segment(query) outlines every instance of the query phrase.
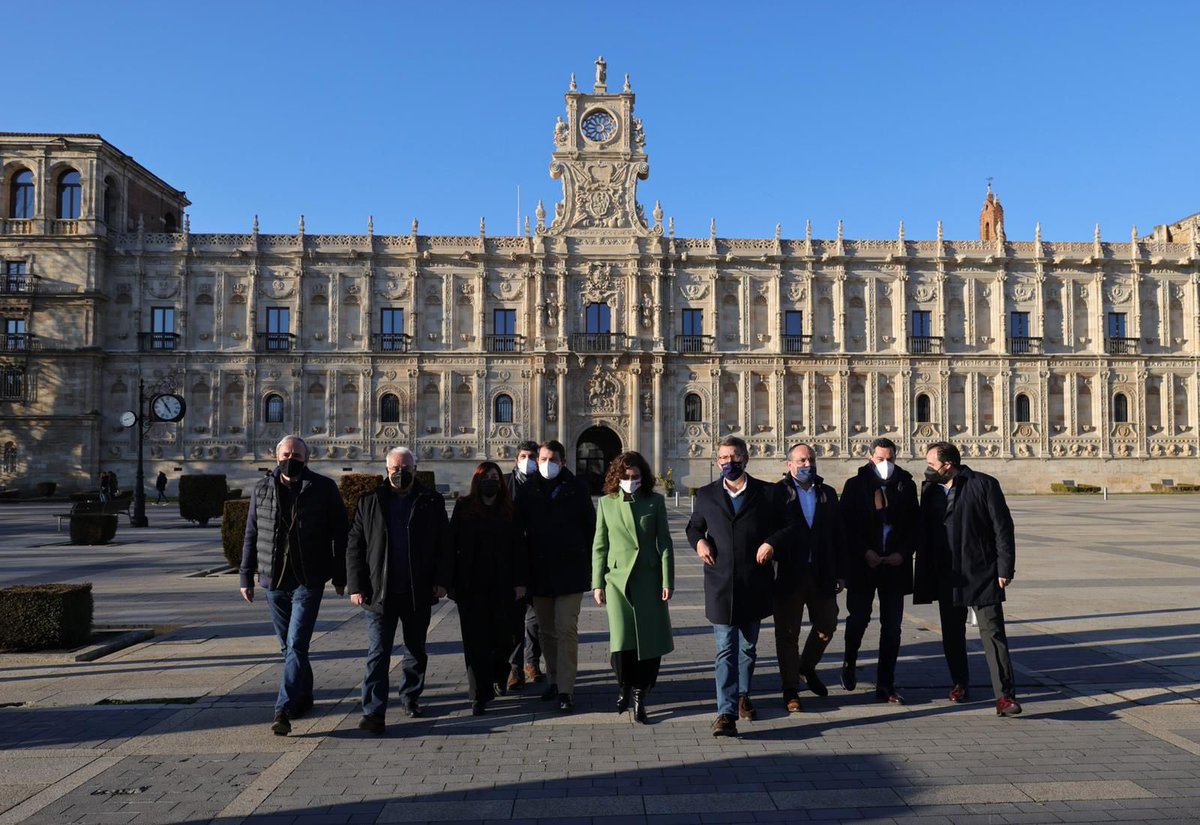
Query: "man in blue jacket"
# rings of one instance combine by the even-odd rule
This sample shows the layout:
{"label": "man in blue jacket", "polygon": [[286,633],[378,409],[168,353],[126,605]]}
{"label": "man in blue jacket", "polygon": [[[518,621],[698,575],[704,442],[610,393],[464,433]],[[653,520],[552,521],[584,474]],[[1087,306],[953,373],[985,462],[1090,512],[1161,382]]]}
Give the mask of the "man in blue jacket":
{"label": "man in blue jacket", "polygon": [[240,571],[242,596],[246,602],[253,602],[256,573],[266,593],[275,631],[280,643],[284,664],[271,730],[277,735],[285,736],[291,732],[291,720],[302,716],[313,706],[313,676],[309,658],[309,647],[326,583],[332,579],[337,595],[343,595],[346,579],[345,555],[347,535],[347,515],[335,482],[307,468],[308,448],[300,436],[283,437],[275,449],[278,466],[254,486],[247,518]]}

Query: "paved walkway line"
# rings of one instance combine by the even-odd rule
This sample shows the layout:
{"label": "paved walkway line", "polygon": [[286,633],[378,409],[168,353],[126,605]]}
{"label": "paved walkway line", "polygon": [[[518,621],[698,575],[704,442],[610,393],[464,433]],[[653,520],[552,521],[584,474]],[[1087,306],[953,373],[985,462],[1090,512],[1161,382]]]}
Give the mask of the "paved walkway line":
{"label": "paved walkway line", "polygon": [[301,749],[285,752],[250,784],[211,821],[212,825],[239,825],[263,803],[319,745],[321,741],[315,741]]}
{"label": "paved walkway line", "polygon": [[119,763],[122,758],[115,756],[100,756],[90,763],[8,810],[0,815],[0,825],[16,825],[69,793],[91,779]]}

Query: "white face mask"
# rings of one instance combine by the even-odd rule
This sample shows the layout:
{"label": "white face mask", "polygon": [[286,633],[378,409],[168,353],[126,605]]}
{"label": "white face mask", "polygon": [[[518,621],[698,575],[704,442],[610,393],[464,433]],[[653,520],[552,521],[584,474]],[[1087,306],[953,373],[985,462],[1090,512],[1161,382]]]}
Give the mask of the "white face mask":
{"label": "white face mask", "polygon": [[884,461],[874,464],[875,470],[881,479],[886,481],[890,476],[895,465],[890,461]]}
{"label": "white face mask", "polygon": [[527,458],[517,463],[517,470],[524,475],[529,476],[537,472],[537,464],[535,460],[531,458]]}
{"label": "white face mask", "polygon": [[640,488],[641,480],[639,479],[622,479],[619,483],[620,489],[627,494],[631,494]]}
{"label": "white face mask", "polygon": [[552,461],[548,461],[538,465],[538,470],[541,476],[547,480],[551,480],[558,476],[561,469],[560,465],[556,462]]}

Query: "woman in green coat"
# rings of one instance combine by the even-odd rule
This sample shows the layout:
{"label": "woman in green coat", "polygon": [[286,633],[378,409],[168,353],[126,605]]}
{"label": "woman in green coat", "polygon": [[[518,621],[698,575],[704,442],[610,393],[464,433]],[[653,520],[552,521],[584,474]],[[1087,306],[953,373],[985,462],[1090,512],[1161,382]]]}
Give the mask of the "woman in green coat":
{"label": "woman in green coat", "polygon": [[674,563],[664,498],[653,492],[654,477],[645,459],[637,452],[625,452],[614,459],[608,471],[599,504],[593,550],[592,583],[596,604],[607,605],[610,633],[611,660],[620,688],[616,711],[623,714],[629,706],[631,694],[635,721],[647,722],[645,697],[657,678],[661,657],[674,649],[668,607],[674,584]]}

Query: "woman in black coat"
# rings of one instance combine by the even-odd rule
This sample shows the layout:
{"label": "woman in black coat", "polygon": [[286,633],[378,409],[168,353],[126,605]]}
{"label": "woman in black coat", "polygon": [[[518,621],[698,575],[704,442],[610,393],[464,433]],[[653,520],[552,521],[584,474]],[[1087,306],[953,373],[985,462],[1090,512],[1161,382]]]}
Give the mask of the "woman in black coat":
{"label": "woman in black coat", "polygon": [[510,667],[508,657],[515,644],[513,623],[504,619],[513,612],[515,602],[525,596],[525,547],[513,505],[499,466],[486,460],[475,469],[468,496],[457,500],[450,523],[453,564],[452,584],[449,595],[457,603],[468,677],[468,691],[473,714],[481,715],[490,700],[503,692]]}

